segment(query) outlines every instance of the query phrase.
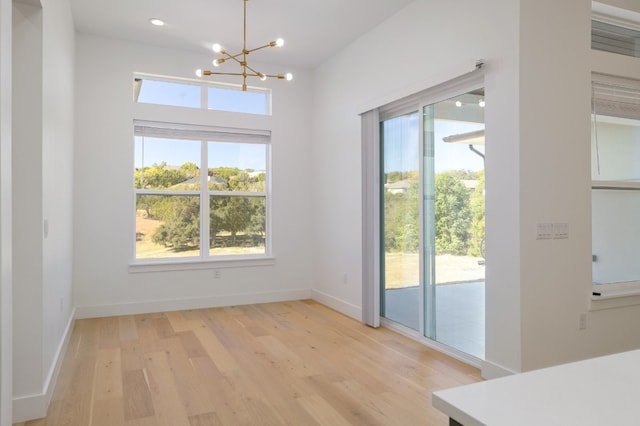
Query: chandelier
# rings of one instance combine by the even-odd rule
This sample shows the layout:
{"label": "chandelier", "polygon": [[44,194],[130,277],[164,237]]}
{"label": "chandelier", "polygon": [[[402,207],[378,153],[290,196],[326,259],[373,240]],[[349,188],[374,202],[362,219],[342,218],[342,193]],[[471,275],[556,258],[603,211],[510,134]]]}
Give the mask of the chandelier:
{"label": "chandelier", "polygon": [[280,47],[284,45],[284,40],[279,38],[262,46],[251,49],[247,49],[247,25],[246,12],[248,0],[243,0],[244,10],[244,25],[243,48],[241,52],[234,55],[230,54],[218,43],[213,44],[213,51],[222,56],[213,60],[213,66],[218,67],[227,61],[233,61],[239,64],[241,68],[241,72],[219,72],[215,71],[198,69],[196,72],[197,77],[216,75],[226,75],[243,76],[242,90],[247,91],[247,77],[257,77],[264,81],[269,77],[291,81],[293,77],[291,73],[281,74],[265,74],[256,70],[247,64],[247,56],[251,53],[270,47]]}

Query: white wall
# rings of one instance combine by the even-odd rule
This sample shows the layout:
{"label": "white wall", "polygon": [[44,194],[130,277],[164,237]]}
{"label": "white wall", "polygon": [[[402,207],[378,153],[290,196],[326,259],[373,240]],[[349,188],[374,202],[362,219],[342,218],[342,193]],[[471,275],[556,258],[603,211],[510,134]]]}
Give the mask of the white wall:
{"label": "white wall", "polygon": [[[297,77],[291,83],[267,80],[273,91],[273,113],[270,117],[139,104],[132,103],[133,72],[190,78],[195,78],[193,70],[210,64],[211,58],[208,51],[197,53],[167,49],[79,34],[77,38],[75,184],[74,237],[74,293],[79,317],[190,308],[306,298],[310,296],[311,235],[316,224],[312,221],[311,200],[310,114],[308,107],[311,92],[308,75],[302,70],[292,70]],[[128,268],[133,258],[134,215],[133,192],[133,118],[157,119],[171,122],[272,130],[273,242],[275,265],[245,268],[220,269],[220,279],[215,279],[212,270],[141,273],[130,273]],[[280,71],[265,65],[265,72]]]}
{"label": "white wall", "polygon": [[[521,1],[520,54],[520,108],[519,127],[521,199],[521,223],[520,234],[521,261],[522,369],[528,370],[608,352],[594,340],[589,343],[587,332],[579,330],[579,314],[588,312],[591,289],[590,116],[590,28],[591,2],[586,0],[573,0],[560,3],[545,1]],[[569,238],[565,240],[536,240],[537,226],[541,222],[561,222],[569,224]],[[590,345],[593,352],[585,352]]]}
{"label": "white wall", "polygon": [[15,3],[13,11],[13,193],[13,219],[14,233],[19,236],[13,246],[14,280],[14,397],[22,398],[37,394],[42,390],[43,364],[43,323],[42,236],[41,228],[42,220],[42,90],[43,59],[42,40],[42,8],[28,4]]}
{"label": "white wall", "polygon": [[[519,209],[518,162],[517,129],[518,74],[517,53],[518,7],[516,2],[495,0],[488,2],[467,1],[451,3],[418,0],[335,56],[315,72],[314,153],[316,176],[330,167],[333,172],[314,182],[316,215],[323,218],[316,227],[315,242],[314,285],[315,297],[359,319],[361,305],[361,242],[360,113],[470,71],[478,59],[486,59],[486,107],[487,149],[487,188],[494,188],[487,192],[487,256],[502,257],[501,269],[487,265],[487,303],[489,313],[487,335],[487,357],[499,365],[519,369],[520,356],[519,327],[520,322],[519,273]],[[342,283],[345,272],[350,278],[347,284]],[[472,35],[462,29],[475,29]],[[339,186],[343,191],[332,191]]]}
{"label": "white wall", "polygon": [[12,2],[8,0],[0,0],[0,426],[9,426],[12,422],[12,311],[12,246],[11,153],[11,74],[12,60],[11,56],[12,22]]}
{"label": "white wall", "polygon": [[[14,3],[13,38],[14,59],[13,102],[13,235],[20,235],[13,247],[14,286],[13,315],[14,358],[13,375],[13,420],[18,421],[45,416],[69,333],[72,316],[72,177],[74,53],[74,29],[68,0],[50,0],[41,2]],[[43,235],[43,222],[48,221],[48,236]]]}
{"label": "white wall", "polygon": [[73,187],[74,103],[75,63],[75,30],[69,0],[43,0],[43,92],[42,187],[42,231],[46,220],[48,231],[42,243],[43,305],[44,337],[43,341],[44,379],[45,386],[51,386],[51,378],[64,353],[65,339],[69,337],[74,305],[72,293]]}
{"label": "white wall", "polygon": [[[487,194],[486,205],[487,258],[486,281],[486,355],[485,374],[523,370],[639,347],[640,335],[631,328],[640,321],[640,306],[591,311],[590,118],[590,1],[574,0],[558,3],[550,0],[433,2],[418,0],[348,47],[315,71],[313,159],[316,172],[314,209],[318,218],[315,236],[314,297],[358,319],[361,311],[361,241],[360,112],[430,86],[461,73],[460,65],[485,58],[487,156],[486,163]],[[569,240],[536,240],[536,227],[539,222],[569,222]],[[587,313],[587,330],[579,330],[579,317]],[[320,172],[331,168],[329,176]],[[350,280],[343,282],[345,272]]]}

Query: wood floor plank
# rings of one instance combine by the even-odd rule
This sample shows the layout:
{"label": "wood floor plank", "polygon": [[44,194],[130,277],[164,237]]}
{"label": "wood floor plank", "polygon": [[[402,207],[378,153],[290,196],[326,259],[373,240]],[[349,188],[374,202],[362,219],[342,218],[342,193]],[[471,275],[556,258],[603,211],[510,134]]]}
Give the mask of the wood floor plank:
{"label": "wood floor plank", "polygon": [[342,425],[347,426],[352,425],[334,409],[331,404],[318,395],[312,395],[300,398],[296,401],[308,412],[309,412],[319,425],[327,425],[338,426]]}
{"label": "wood floor plank", "polygon": [[155,417],[155,411],[153,407],[153,403],[149,387],[142,369],[138,370],[128,370],[123,371],[123,401],[124,417],[127,421],[131,420],[142,419],[148,417]]}
{"label": "wood floor plank", "polygon": [[176,337],[167,340],[166,345],[166,352],[168,364],[173,376],[173,380],[178,394],[187,414],[189,417],[210,412],[213,410],[213,406],[207,399],[204,387],[205,383],[201,382],[195,371],[187,353],[180,338]]}
{"label": "wood floor plank", "polygon": [[189,417],[190,426],[223,426],[224,424],[219,418],[216,413],[206,413],[198,415]]}
{"label": "wood floor plank", "polygon": [[191,359],[192,364],[197,374],[203,382],[209,384],[205,388],[206,394],[213,406],[216,414],[225,425],[250,425],[252,420],[246,408],[245,403],[242,397],[242,393],[238,391],[239,385],[228,380],[228,378],[219,371],[212,359],[207,356]]}
{"label": "wood floor plank", "polygon": [[119,335],[120,341],[137,340],[138,336],[136,323],[134,317],[130,315],[126,316],[120,317],[118,319],[119,331]]}
{"label": "wood floor plank", "polygon": [[125,420],[124,425],[125,426],[156,426],[159,424],[155,416],[151,416],[153,417],[148,417],[135,419]]}
{"label": "wood floor plank", "polygon": [[189,426],[188,416],[184,406],[183,406],[177,389],[175,386],[172,372],[165,352],[154,352],[146,355],[145,377],[149,386],[154,408],[159,425],[168,426]]}
{"label": "wood floor plank", "polygon": [[176,334],[180,338],[182,346],[183,346],[189,358],[195,358],[204,356],[208,356],[206,351],[192,330],[187,331],[183,331]]}
{"label": "wood floor plank", "polygon": [[224,346],[217,338],[209,327],[201,320],[191,321],[190,324],[192,330],[200,342],[210,358],[215,364],[220,372],[228,372],[237,369],[238,367],[235,361]]}
{"label": "wood floor plank", "polygon": [[114,398],[116,399],[96,400],[94,404],[90,426],[105,426],[124,425],[124,414],[122,398]]}
{"label": "wood floor plank", "polygon": [[107,317],[109,318],[104,318],[99,322],[98,329],[98,346],[100,349],[109,348],[115,348],[120,346],[120,330],[118,322],[118,317]]}
{"label": "wood floor plank", "polygon": [[448,425],[448,418],[431,406],[431,393],[436,390],[482,380],[477,370],[386,328],[373,329],[314,301],[298,301],[81,320],[75,322],[47,418],[14,426],[96,426],[307,425]]}
{"label": "wood floor plank", "polygon": [[[94,382],[96,356],[97,352],[85,345],[87,341],[79,342],[79,346],[75,347],[80,351],[67,352],[66,357],[72,357],[72,362],[64,365],[61,374],[69,377],[62,381],[67,384],[66,389],[56,396],[56,401],[50,405],[50,415],[47,419],[47,425],[65,426],[69,425],[86,425],[90,424],[92,405],[92,390]],[[90,327],[79,327],[90,334],[95,330]]]}
{"label": "wood floor plank", "polygon": [[171,338],[175,336],[175,331],[172,326],[171,323],[167,317],[162,317],[164,318],[159,318],[153,319],[153,326],[156,331],[157,336],[161,339]]}
{"label": "wood floor plank", "polygon": [[168,312],[167,311],[166,316],[172,328],[176,333],[180,332],[189,331],[190,329],[189,325],[185,317],[182,312],[178,311]]}
{"label": "wood floor plank", "polygon": [[122,372],[120,358],[120,348],[110,348],[99,350],[96,357],[93,396],[94,400],[103,400],[115,398],[122,398]]}
{"label": "wood floor plank", "polygon": [[120,351],[122,371],[131,371],[142,370],[144,367],[144,354],[147,352],[154,352],[159,350],[161,348],[147,346],[139,340],[133,341],[122,341]]}

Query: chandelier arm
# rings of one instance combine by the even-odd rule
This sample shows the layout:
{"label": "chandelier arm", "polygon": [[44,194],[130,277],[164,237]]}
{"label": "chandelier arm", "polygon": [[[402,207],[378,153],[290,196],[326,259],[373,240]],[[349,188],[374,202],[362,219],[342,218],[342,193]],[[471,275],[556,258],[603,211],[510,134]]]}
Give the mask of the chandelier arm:
{"label": "chandelier arm", "polygon": [[242,52],[232,56],[232,55],[229,54],[225,52],[225,54],[227,57],[227,59],[231,59],[237,62],[238,64],[242,65],[242,61],[237,58],[242,55],[244,54]]}
{"label": "chandelier arm", "polygon": [[243,54],[243,52],[237,53],[236,55],[232,55],[225,51],[226,52],[220,52],[225,55],[226,55],[227,59],[233,59],[238,60],[237,58]]}
{"label": "chandelier arm", "polygon": [[[240,73],[224,72],[219,72],[211,71],[207,70],[205,75],[224,75],[237,76],[241,76],[245,75],[244,73]],[[253,74],[248,74],[251,75]]]}
{"label": "chandelier arm", "polygon": [[261,73],[252,68],[248,65],[245,65],[246,69],[248,69],[254,73],[255,73],[255,77],[256,76],[265,75]]}
{"label": "chandelier arm", "polygon": [[276,47],[271,43],[269,43],[262,46],[249,50],[246,51],[247,54],[260,50],[265,48],[272,47]]}

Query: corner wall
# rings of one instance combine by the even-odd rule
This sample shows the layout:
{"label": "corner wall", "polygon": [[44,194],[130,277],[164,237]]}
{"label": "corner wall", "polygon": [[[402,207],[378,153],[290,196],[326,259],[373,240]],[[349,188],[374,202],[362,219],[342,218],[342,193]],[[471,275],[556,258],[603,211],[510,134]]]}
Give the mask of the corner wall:
{"label": "corner wall", "polygon": [[36,2],[14,2],[13,39],[13,126],[13,233],[20,236],[13,245],[14,290],[13,299],[13,421],[17,422],[45,416],[49,404],[72,324],[73,308],[71,272],[72,268],[72,149],[73,145],[74,28],[68,0]]}
{"label": "corner wall", "polygon": [[43,74],[43,28],[41,7],[23,3],[14,3],[13,12],[13,141],[13,221],[14,233],[21,236],[13,243],[14,291],[14,313],[13,317],[14,331],[14,383],[13,390],[14,398],[30,398],[42,392],[43,384],[43,350],[44,328],[43,314],[42,227],[42,162],[43,124],[42,120]]}

